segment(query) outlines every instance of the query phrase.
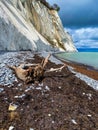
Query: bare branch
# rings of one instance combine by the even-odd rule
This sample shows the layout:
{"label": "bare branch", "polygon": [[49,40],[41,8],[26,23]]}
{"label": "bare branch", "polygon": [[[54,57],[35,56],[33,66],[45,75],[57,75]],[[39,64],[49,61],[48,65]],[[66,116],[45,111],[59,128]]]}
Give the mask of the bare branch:
{"label": "bare branch", "polygon": [[43,62],[42,67],[45,68],[46,64],[47,64],[49,59],[51,55],[50,53],[45,59],[45,60],[41,62]]}
{"label": "bare branch", "polygon": [[52,68],[44,72],[48,73],[46,72],[52,72],[56,71],[56,72],[60,71],[65,67],[66,67],[65,63],[62,67],[58,68]]}

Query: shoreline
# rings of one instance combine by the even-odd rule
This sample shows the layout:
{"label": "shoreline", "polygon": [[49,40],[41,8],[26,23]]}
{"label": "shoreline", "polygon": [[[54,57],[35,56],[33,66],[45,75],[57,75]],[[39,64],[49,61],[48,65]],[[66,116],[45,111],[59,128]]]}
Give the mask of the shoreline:
{"label": "shoreline", "polygon": [[65,60],[58,57],[54,55],[53,56],[57,59],[61,61],[61,62],[66,64],[71,72],[75,74],[75,76],[83,81],[88,85],[98,91],[98,71],[97,71],[94,69],[86,65],[79,63],[72,62],[66,61]]}
{"label": "shoreline", "polygon": [[55,55],[54,53],[53,56],[67,65],[72,67],[75,69],[73,70],[82,74],[86,75],[91,78],[95,80],[98,80],[98,70],[91,66],[85,65],[81,63],[78,63],[65,60],[62,58],[62,59],[56,56]]}

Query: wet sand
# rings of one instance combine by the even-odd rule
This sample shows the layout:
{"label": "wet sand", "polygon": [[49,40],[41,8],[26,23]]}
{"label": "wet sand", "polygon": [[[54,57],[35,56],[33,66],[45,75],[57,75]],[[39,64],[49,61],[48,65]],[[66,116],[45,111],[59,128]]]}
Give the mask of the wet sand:
{"label": "wet sand", "polygon": [[98,80],[98,70],[97,70],[90,66],[84,65],[80,63],[77,63],[69,61],[64,61],[66,60],[61,59],[54,55],[54,56],[63,62],[67,65],[68,65],[74,68],[74,70],[82,74],[87,75],[87,76],[96,80]]}
{"label": "wet sand", "polygon": [[71,63],[67,62],[64,61],[66,64],[73,67],[75,71],[79,72],[88,76],[89,77],[94,78],[92,79],[98,80],[98,70],[96,70],[92,67],[80,64],[74,63],[73,63],[69,62]]}

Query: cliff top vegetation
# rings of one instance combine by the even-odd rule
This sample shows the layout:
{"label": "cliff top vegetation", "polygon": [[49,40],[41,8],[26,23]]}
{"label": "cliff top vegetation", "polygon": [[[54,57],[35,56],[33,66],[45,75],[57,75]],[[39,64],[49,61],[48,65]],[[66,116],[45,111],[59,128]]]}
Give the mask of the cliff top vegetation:
{"label": "cliff top vegetation", "polygon": [[59,11],[60,9],[60,8],[56,3],[52,5],[51,5],[45,0],[36,0],[39,1],[45,5],[45,6],[51,10],[54,10]]}

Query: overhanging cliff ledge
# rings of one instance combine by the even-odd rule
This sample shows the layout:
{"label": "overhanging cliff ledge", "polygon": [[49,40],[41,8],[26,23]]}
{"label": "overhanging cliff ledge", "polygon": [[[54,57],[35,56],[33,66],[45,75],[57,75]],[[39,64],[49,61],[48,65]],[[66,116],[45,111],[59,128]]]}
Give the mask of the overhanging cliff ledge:
{"label": "overhanging cliff ledge", "polygon": [[1,0],[0,3],[0,50],[22,50],[45,51],[54,51],[58,50],[67,51],[76,51],[76,49],[73,43],[71,36],[66,32],[65,32],[60,19],[58,15],[57,10],[60,9],[49,5],[45,0]]}

